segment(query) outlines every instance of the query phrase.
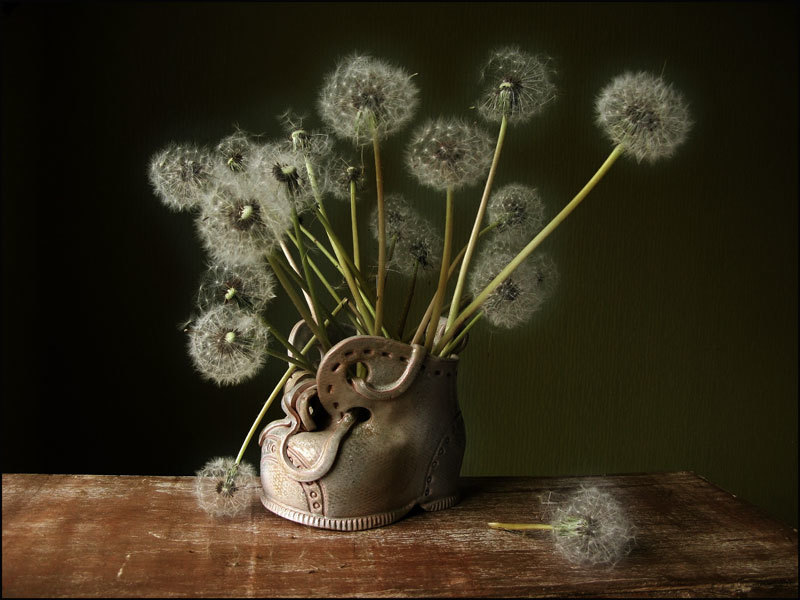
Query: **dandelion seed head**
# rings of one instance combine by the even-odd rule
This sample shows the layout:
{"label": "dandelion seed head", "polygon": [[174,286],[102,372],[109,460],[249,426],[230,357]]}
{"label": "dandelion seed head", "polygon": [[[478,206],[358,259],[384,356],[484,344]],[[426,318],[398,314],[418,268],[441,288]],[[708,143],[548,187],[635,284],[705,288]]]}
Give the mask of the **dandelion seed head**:
{"label": "dandelion seed head", "polygon": [[[558,275],[554,262],[546,255],[538,254],[523,261],[488,297],[481,306],[485,319],[490,325],[503,329],[511,329],[527,322],[552,294],[558,282]],[[502,248],[498,251],[481,254],[474,264],[474,270],[469,281],[469,288],[473,296],[477,296],[502,270],[514,258],[514,253]]]}
{"label": "dandelion seed head", "polygon": [[243,513],[250,507],[259,487],[258,479],[252,466],[243,462],[236,466],[234,458],[229,457],[211,459],[196,473],[195,482],[195,495],[199,505],[206,512],[216,517],[232,517]]}
{"label": "dandelion seed head", "polygon": [[340,137],[354,141],[358,145],[369,143],[372,138],[372,125],[373,121],[379,139],[383,139],[400,129],[412,118],[418,102],[418,89],[404,69],[392,66],[386,62],[366,55],[354,54],[339,62],[335,70],[326,77],[318,103],[320,114],[324,122]]}
{"label": "dandelion seed head", "polygon": [[262,312],[271,299],[275,298],[274,285],[274,279],[270,271],[264,265],[232,267],[227,265],[210,264],[202,278],[198,293],[198,306],[202,311],[220,304],[233,304],[243,309],[258,313]]}
{"label": "dandelion seed head", "polygon": [[245,311],[231,304],[221,304],[210,308],[198,317],[189,331],[189,353],[198,372],[204,377],[220,385],[235,385],[253,377],[264,366],[268,344],[267,329],[252,312]]}
{"label": "dandelion seed head", "polygon": [[618,501],[608,493],[593,487],[581,489],[562,506],[556,508],[551,522],[553,538],[558,551],[571,562],[581,564],[615,564],[630,551],[635,541],[634,530]]}
{"label": "dandelion seed head", "polygon": [[475,184],[486,175],[492,159],[493,147],[492,139],[486,132],[474,125],[452,118],[441,118],[430,120],[415,130],[406,151],[406,164],[412,174],[418,179],[421,184],[438,190],[455,189]]}
{"label": "dandelion seed head", "polygon": [[537,189],[520,184],[509,184],[495,191],[490,198],[487,207],[487,215],[489,223],[498,223],[494,231],[493,239],[495,243],[505,244],[511,247],[519,247],[531,239],[542,227],[544,223],[544,205]]}
{"label": "dandelion seed head", "polygon": [[308,129],[304,124],[307,115],[297,113],[290,109],[288,109],[278,117],[286,134],[286,139],[288,143],[288,149],[304,156],[309,156],[317,158],[330,154],[333,145],[329,135]]}
{"label": "dandelion seed head", "polygon": [[488,121],[500,122],[505,115],[510,123],[522,123],[539,113],[556,98],[556,87],[553,81],[555,73],[551,58],[541,55],[532,55],[524,52],[517,47],[506,47],[494,51],[484,66],[481,73],[482,93],[481,99],[477,106],[479,114]]}
{"label": "dandelion seed head", "polygon": [[328,170],[330,182],[329,191],[338,199],[349,202],[351,197],[351,182],[355,183],[356,191],[362,191],[365,187],[365,171],[363,166],[351,163],[339,157],[334,157],[332,160]]}
{"label": "dandelion seed head", "polygon": [[237,128],[234,133],[222,139],[216,147],[217,166],[223,170],[223,172],[236,174],[246,172],[250,169],[253,158],[252,153],[254,146],[253,142],[247,133]]}
{"label": "dandelion seed head", "polygon": [[[296,152],[284,144],[278,143],[261,145],[257,150],[257,174],[253,182],[254,188],[261,191],[265,198],[265,203],[280,207],[285,207],[291,217],[291,207],[294,206],[298,213],[302,213],[315,206],[315,197],[306,163],[306,158],[302,152]],[[323,173],[315,173],[318,178],[324,177]]]}
{"label": "dandelion seed head", "polygon": [[243,185],[233,184],[220,186],[199,215],[196,221],[197,232],[215,262],[230,266],[252,265],[261,264],[265,255],[277,247],[291,224],[291,208],[286,197],[266,197],[263,192],[258,194],[255,186],[249,185],[250,181],[243,181]]}
{"label": "dandelion seed head", "polygon": [[645,72],[627,72],[612,80],[601,92],[596,101],[596,121],[614,144],[623,144],[623,150],[640,162],[644,160],[653,163],[660,159],[672,156],[677,148],[685,141],[692,126],[688,106],[682,95],[661,78]]}
{"label": "dandelion seed head", "polygon": [[207,150],[191,145],[171,144],[150,158],[149,179],[155,192],[166,206],[172,210],[178,211],[194,209],[200,206],[208,194],[212,193],[215,185],[215,178],[213,172],[213,161],[211,155]]}
{"label": "dandelion seed head", "polygon": [[[437,268],[443,241],[438,232],[399,194],[390,194],[385,199],[384,213],[386,226],[387,247],[394,245],[394,251],[388,267],[406,276],[411,276],[415,270],[432,270]],[[377,209],[374,209],[370,220],[373,237],[378,240]]]}

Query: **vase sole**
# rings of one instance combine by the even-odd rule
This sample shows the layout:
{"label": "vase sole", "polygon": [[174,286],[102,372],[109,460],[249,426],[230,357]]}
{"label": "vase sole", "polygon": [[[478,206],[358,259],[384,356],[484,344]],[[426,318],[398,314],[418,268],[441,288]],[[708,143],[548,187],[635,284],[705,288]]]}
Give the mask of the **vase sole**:
{"label": "vase sole", "polygon": [[305,525],[325,529],[343,531],[359,531],[388,525],[397,521],[406,515],[417,505],[424,510],[430,512],[447,509],[456,504],[459,499],[459,494],[448,496],[424,502],[416,500],[401,508],[382,513],[357,517],[328,517],[321,515],[317,515],[282,505],[262,495],[261,501],[266,509],[286,519]]}

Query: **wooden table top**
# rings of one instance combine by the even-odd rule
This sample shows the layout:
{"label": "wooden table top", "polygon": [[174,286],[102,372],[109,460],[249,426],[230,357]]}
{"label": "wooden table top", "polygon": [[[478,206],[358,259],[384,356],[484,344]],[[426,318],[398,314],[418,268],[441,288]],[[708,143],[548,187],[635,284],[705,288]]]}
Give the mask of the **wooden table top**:
{"label": "wooden table top", "polygon": [[[794,596],[798,594],[797,531],[778,522],[691,472],[560,478],[463,478],[463,500],[452,509],[431,513],[416,511],[393,525],[360,532],[338,532],[308,528],[268,513],[256,500],[245,515],[221,522],[197,509],[191,477],[166,477],[4,474],[2,481],[2,596],[72,596],[339,597],[444,596],[459,597],[608,596]],[[556,552],[549,532],[513,533],[487,528],[487,521],[532,522],[542,518],[542,494],[568,494],[584,485],[608,489],[622,503],[637,532],[635,549],[613,567],[572,565]]]}

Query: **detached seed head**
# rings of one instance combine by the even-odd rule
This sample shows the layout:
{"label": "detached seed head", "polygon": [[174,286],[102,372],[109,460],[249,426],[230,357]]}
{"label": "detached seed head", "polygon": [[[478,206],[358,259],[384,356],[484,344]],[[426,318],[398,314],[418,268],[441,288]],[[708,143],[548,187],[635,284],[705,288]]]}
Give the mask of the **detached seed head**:
{"label": "detached seed head", "polygon": [[318,103],[320,114],[324,122],[340,137],[354,141],[358,145],[369,143],[372,138],[373,125],[379,139],[384,139],[398,130],[410,120],[417,106],[418,89],[411,80],[411,76],[404,70],[369,56],[354,54],[339,62],[335,70],[326,77]]}
{"label": "detached seed head", "polygon": [[213,161],[210,153],[206,150],[190,145],[180,145],[172,144],[150,158],[149,178],[154,191],[168,208],[176,211],[189,210],[199,207],[205,200],[208,194],[212,193],[216,183],[213,173]]}
{"label": "detached seed head", "polygon": [[639,162],[643,160],[653,163],[660,159],[672,156],[677,148],[685,141],[693,124],[684,97],[660,78],[645,72],[633,73],[627,72],[612,80],[601,92],[596,101],[597,123],[615,145],[622,144],[625,152],[631,155]]}
{"label": "detached seed head", "polygon": [[583,488],[573,495],[565,505],[557,508],[551,523],[553,536],[557,550],[571,562],[582,564],[615,564],[632,549],[635,541],[634,530],[627,518],[620,504],[608,493],[595,488]]}
{"label": "detached seed head", "polygon": [[474,184],[487,174],[492,159],[493,145],[491,137],[480,128],[453,118],[441,118],[434,120],[430,120],[415,130],[406,152],[406,162],[410,171],[423,185],[440,190],[445,190],[450,187],[456,189]]}
{"label": "detached seed head", "polygon": [[268,335],[267,330],[253,313],[245,311],[229,304],[223,304],[211,308],[197,318],[189,332],[189,353],[199,373],[205,378],[213,381],[219,385],[235,385],[253,377],[263,366],[266,360],[266,350],[268,346]]}
{"label": "detached seed head", "polygon": [[215,458],[207,462],[203,468],[196,473],[195,484],[195,493],[199,506],[208,513],[216,517],[232,517],[241,514],[247,510],[257,496],[256,492],[259,487],[258,479],[252,466],[246,463],[235,464],[235,460],[229,456],[224,458]]}
{"label": "detached seed head", "polygon": [[533,55],[523,52],[517,47],[506,47],[494,51],[484,66],[481,74],[482,94],[478,107],[479,114],[488,121],[500,122],[504,115],[510,123],[523,123],[542,111],[556,96],[556,87],[553,82],[555,72],[550,58],[542,55]]}

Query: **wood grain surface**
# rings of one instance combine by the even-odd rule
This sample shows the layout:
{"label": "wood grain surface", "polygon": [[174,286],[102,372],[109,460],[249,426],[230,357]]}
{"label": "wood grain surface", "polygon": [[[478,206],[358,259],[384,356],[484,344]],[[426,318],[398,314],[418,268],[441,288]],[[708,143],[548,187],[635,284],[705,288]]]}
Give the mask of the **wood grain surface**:
{"label": "wood grain surface", "polygon": [[[118,597],[122,596],[283,597],[499,596],[504,597],[563,596],[670,597],[797,596],[797,531],[774,520],[691,472],[560,478],[463,478],[464,498],[455,508],[435,513],[416,512],[388,527],[349,533],[311,529],[269,514],[255,498],[248,514],[224,521],[214,520],[196,508],[192,477],[165,477],[3,474],[2,494],[2,596],[44,596]],[[570,564],[555,552],[549,533],[521,534],[489,529],[487,521],[537,521],[547,507],[541,501],[574,491],[582,485],[598,486],[612,492],[624,505],[638,533],[634,550],[614,567],[587,567]]]}

